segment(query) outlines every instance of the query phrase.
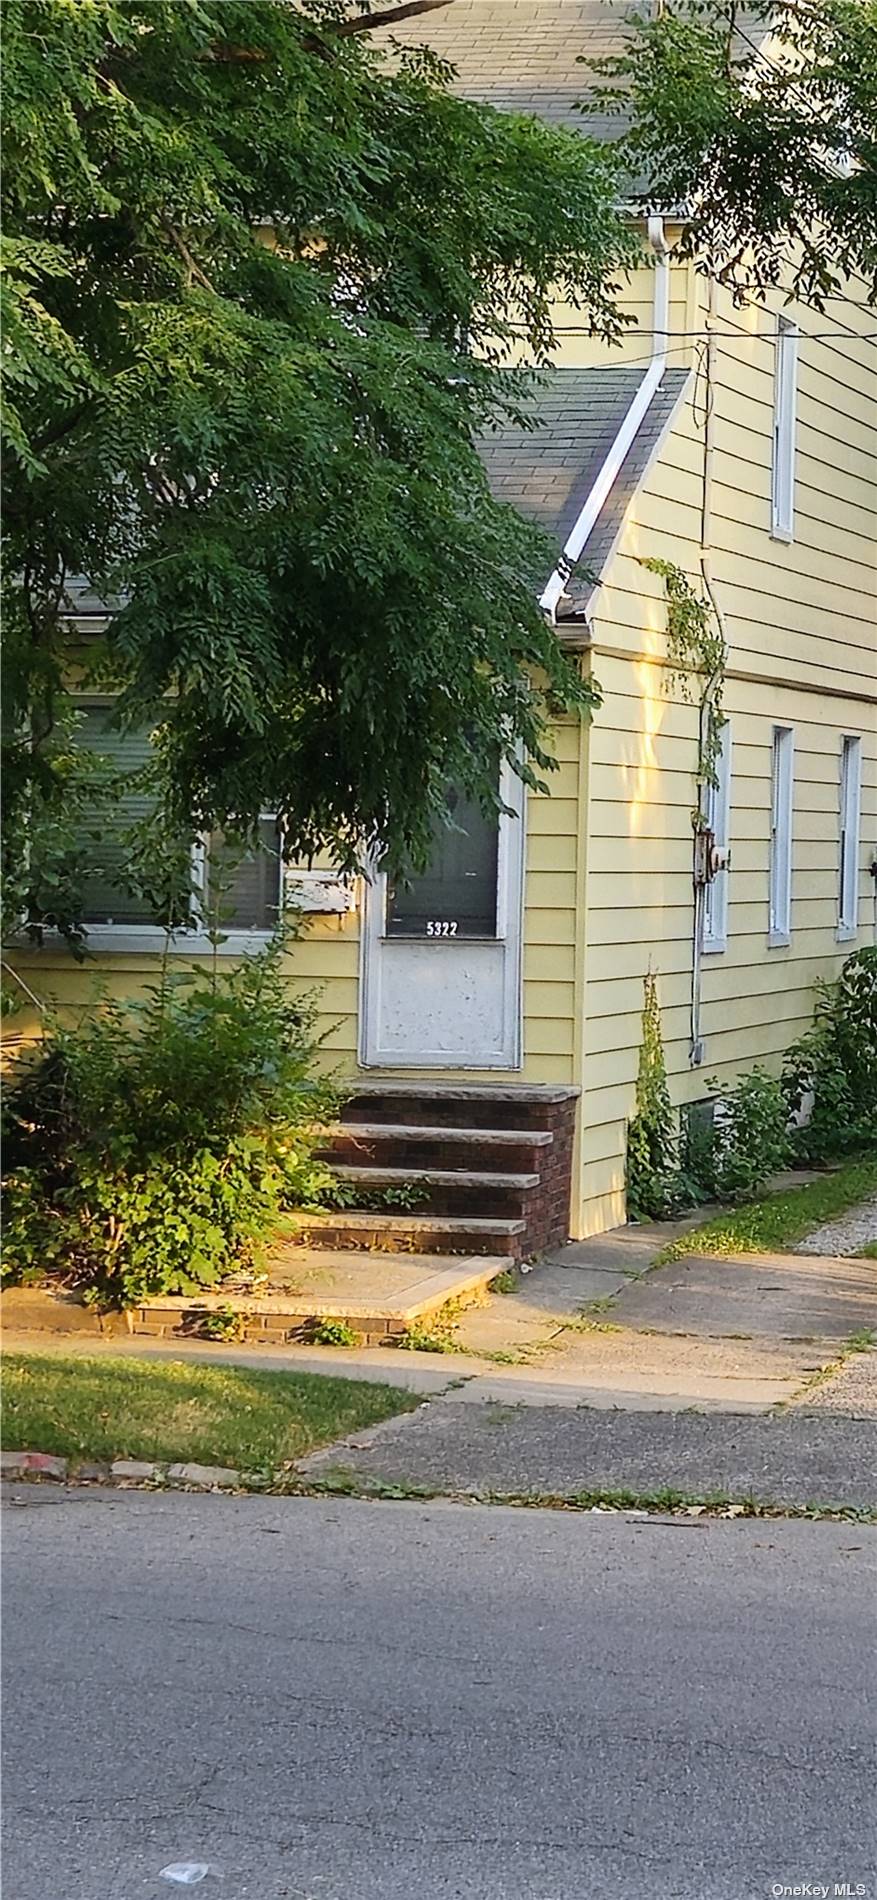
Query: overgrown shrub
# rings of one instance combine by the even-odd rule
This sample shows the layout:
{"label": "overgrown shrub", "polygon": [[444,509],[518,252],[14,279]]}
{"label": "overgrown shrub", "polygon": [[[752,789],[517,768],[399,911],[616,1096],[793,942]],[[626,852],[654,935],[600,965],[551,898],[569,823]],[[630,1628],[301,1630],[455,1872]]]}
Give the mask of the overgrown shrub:
{"label": "overgrown shrub", "polygon": [[644,978],[644,1005],[634,1115],[628,1127],[626,1174],[628,1215],[634,1219],[668,1219],[685,1201],[684,1183],[679,1166],[676,1120],[669,1096],[656,979],[651,971]]}
{"label": "overgrown shrub", "polygon": [[705,1198],[737,1203],[755,1197],[771,1176],[794,1160],[817,1162],[877,1149],[877,948],[868,947],[849,956],[836,983],[820,983],[814,1025],[787,1053],[779,1081],[758,1065],[729,1085],[713,1081],[715,1112],[710,1121],[693,1105],[685,1115],[681,1154],[667,1082],[655,978],[647,976],[635,1112],[628,1131],[627,1170],[628,1214],[633,1218],[666,1219]]}
{"label": "overgrown shrub", "polygon": [[818,984],[814,1024],[786,1054],[783,1071],[783,1087],[790,1114],[805,1117],[794,1136],[795,1152],[802,1160],[821,1162],[853,1152],[877,1148],[877,947],[867,947],[848,957],[836,982]]}
{"label": "overgrown shrub", "polygon": [[53,1024],[35,1057],[22,1064],[7,1090],[4,1272],[16,1277],[41,1265],[108,1304],[128,1305],[152,1293],[191,1293],[253,1264],[282,1207],[313,1198],[329,1172],[311,1158],[320,1125],[334,1109],[333,1092],[313,1077],[313,1004],[292,996],[279,968],[283,945],[279,939],[265,954],[223,972],[167,974],[136,1003],[109,1002],[71,1027]]}
{"label": "overgrown shrub", "polygon": [[791,1157],[787,1104],[780,1081],[757,1066],[730,1084],[714,1084],[716,1099],[711,1142],[704,1148],[700,1168],[700,1186],[719,1201],[736,1202],[753,1198],[771,1176],[787,1165]]}

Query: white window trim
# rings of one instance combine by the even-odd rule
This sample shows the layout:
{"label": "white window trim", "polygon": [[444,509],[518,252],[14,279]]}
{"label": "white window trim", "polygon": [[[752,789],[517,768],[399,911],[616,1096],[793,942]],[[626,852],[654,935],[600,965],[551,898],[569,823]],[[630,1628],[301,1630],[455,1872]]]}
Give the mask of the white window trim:
{"label": "white window trim", "polygon": [[[165,952],[168,936],[170,954],[183,957],[240,957],[262,953],[274,939],[274,931],[250,931],[232,930],[225,933],[215,946],[201,928],[167,933],[161,926],[121,924],[92,924],[84,926],[86,950],[104,949],[113,954],[151,954]],[[61,942],[59,933],[46,931],[46,942]]]}
{"label": "white window trim", "polygon": [[794,733],[792,727],[773,726],[770,819],[768,948],[785,947],[791,943],[793,790],[794,784]]}
{"label": "white window trim", "polygon": [[[728,850],[730,842],[731,753],[732,744],[730,724],[725,720],[721,730],[721,746],[716,763],[717,785],[708,787],[707,821],[718,849]],[[705,886],[702,947],[704,954],[718,954],[726,951],[728,935],[729,870],[727,866],[717,872],[709,884]]]}
{"label": "white window trim", "polygon": [[794,539],[795,519],[795,488],[798,328],[789,318],[778,316],[775,343],[774,399],[771,486],[771,534],[774,539],[788,543]]}
{"label": "white window trim", "polygon": [[861,776],[862,746],[860,734],[843,734],[841,742],[840,759],[839,800],[838,920],[835,939],[846,944],[857,936],[859,919],[859,863],[861,844]]}

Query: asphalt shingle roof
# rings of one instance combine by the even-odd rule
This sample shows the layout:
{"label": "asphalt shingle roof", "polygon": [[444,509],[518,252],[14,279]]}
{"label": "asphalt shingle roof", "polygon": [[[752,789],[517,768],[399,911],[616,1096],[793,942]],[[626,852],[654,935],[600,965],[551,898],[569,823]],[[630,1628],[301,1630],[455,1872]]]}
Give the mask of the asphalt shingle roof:
{"label": "asphalt shingle roof", "polygon": [[[493,494],[551,533],[560,552],[585,503],[644,375],[639,368],[614,367],[552,370],[532,399],[532,413],[539,426],[529,429],[508,425],[485,436],[479,447]],[[685,385],[688,373],[681,369],[667,369],[582,554],[580,563],[597,577],[601,574],[622,524],[623,517]],[[569,583],[566,591],[573,606],[582,605],[591,591],[590,583],[578,573]]]}
{"label": "asphalt shingle roof", "polygon": [[[458,69],[455,90],[465,97],[487,102],[500,109],[520,111],[603,138],[619,135],[620,123],[596,109],[584,115],[576,106],[597,82],[588,67],[577,63],[578,57],[599,58],[620,53],[627,37],[625,22],[633,6],[626,0],[544,0],[450,0],[446,8],[398,24],[392,37],[401,45],[425,45]],[[373,34],[375,45],[389,45],[390,33],[385,29]]]}

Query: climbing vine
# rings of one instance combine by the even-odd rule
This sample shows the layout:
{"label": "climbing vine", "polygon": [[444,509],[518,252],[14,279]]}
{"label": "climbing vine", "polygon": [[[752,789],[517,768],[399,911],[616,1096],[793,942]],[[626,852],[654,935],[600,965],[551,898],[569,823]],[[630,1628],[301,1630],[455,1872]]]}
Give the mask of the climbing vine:
{"label": "climbing vine", "polygon": [[692,815],[694,829],[702,829],[706,822],[704,787],[716,786],[724,720],[723,705],[727,646],[712,603],[695,592],[683,570],[673,563],[656,558],[642,559],[640,564],[663,579],[667,603],[667,635],[669,684],[686,702],[698,708],[698,749],[696,771],[696,803]]}
{"label": "climbing vine", "polygon": [[650,971],[645,975],[641,1041],[634,1112],[628,1128],[626,1177],[628,1214],[635,1219],[664,1219],[675,1211],[678,1156],[675,1119],[670,1102],[656,976]]}

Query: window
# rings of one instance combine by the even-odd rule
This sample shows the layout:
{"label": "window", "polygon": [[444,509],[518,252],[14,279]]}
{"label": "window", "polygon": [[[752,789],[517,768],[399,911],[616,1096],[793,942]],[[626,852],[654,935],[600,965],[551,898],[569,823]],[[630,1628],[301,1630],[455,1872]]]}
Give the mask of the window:
{"label": "window", "polygon": [[791,929],[792,823],[793,789],[793,731],[784,727],[774,727],[773,735],[769,888],[769,947],[789,944]]}
{"label": "window", "polygon": [[855,936],[858,926],[858,897],[859,875],[861,775],[861,739],[857,736],[846,736],[842,739],[840,763],[840,822],[838,940],[847,941]]}
{"label": "window", "polygon": [[388,885],[386,934],[390,937],[496,938],[497,934],[499,813],[486,813],[477,802],[452,786],[447,793],[448,823],[439,817],[433,827],[434,845],[427,870]]}
{"label": "window", "polygon": [[[729,846],[731,747],[730,725],[726,721],[721,728],[721,748],[716,763],[717,784],[708,788],[706,817],[708,826],[713,835],[715,848],[720,852],[727,853]],[[727,944],[728,892],[729,871],[726,864],[704,887],[703,932],[702,948],[706,953],[724,952]]]}
{"label": "window", "polygon": [[[192,852],[192,904],[195,927],[181,940],[187,950],[200,947],[208,922],[217,921],[222,934],[267,936],[276,928],[282,901],[282,838],[276,818],[265,814],[260,820],[257,845],[242,847],[217,832],[198,841]],[[131,938],[131,948],[146,947],[148,937],[162,930],[162,917],[147,896],[126,889],[125,832],[131,824],[148,815],[152,805],[147,791],[134,785],[116,800],[110,820],[101,812],[99,834],[83,824],[83,847],[92,869],[83,887],[83,921],[92,933],[112,931],[117,943],[122,935]],[[75,742],[109,760],[116,771],[134,776],[151,758],[149,729],[121,733],[110,725],[111,705],[105,701],[77,701],[80,719]]]}
{"label": "window", "polygon": [[775,359],[772,483],[772,533],[775,538],[792,540],[794,532],[795,450],[798,337],[797,326],[785,318],[779,316],[777,323]]}

